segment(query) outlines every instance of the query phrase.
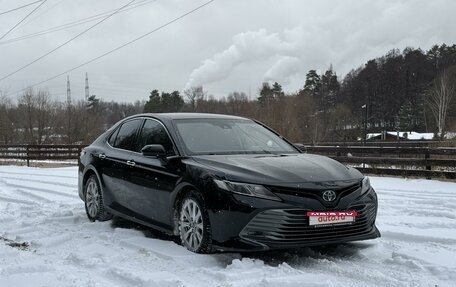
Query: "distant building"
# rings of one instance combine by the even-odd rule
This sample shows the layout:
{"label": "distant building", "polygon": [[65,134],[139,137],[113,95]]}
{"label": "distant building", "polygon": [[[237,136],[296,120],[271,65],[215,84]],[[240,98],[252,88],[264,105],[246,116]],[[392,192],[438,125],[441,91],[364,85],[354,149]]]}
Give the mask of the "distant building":
{"label": "distant building", "polygon": [[367,140],[370,141],[388,141],[407,140],[431,140],[435,137],[433,133],[421,133],[410,131],[411,132],[384,131],[386,132],[378,133],[368,133],[367,136]]}

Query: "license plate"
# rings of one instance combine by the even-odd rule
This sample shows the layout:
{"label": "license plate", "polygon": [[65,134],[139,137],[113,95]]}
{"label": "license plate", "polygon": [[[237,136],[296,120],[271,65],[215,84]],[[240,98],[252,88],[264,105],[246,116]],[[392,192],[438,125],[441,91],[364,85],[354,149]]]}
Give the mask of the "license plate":
{"label": "license plate", "polygon": [[310,211],[312,212],[307,212],[307,216],[309,217],[309,226],[328,226],[337,225],[352,224],[355,220],[357,213],[356,211],[341,211],[319,212],[314,212]]}

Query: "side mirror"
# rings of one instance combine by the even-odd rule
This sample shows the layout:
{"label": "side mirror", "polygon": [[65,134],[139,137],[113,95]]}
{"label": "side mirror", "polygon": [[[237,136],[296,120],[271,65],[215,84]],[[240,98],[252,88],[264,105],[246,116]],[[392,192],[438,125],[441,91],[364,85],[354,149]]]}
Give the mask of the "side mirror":
{"label": "side mirror", "polygon": [[158,158],[167,156],[166,155],[166,151],[162,144],[151,144],[144,146],[141,150],[141,152],[144,156],[149,157],[158,157]]}
{"label": "side mirror", "polygon": [[300,143],[294,143],[294,146],[298,149],[302,151],[303,153],[307,153],[307,149],[304,144]]}

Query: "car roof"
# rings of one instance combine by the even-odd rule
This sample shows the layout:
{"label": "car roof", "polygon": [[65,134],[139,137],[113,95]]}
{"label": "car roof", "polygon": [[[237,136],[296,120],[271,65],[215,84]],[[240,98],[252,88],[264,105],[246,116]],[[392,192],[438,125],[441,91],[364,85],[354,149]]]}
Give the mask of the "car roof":
{"label": "car roof", "polygon": [[220,114],[206,113],[142,113],[144,114],[139,114],[134,116],[148,116],[153,117],[159,119],[167,120],[184,119],[247,119],[245,118],[236,116]]}

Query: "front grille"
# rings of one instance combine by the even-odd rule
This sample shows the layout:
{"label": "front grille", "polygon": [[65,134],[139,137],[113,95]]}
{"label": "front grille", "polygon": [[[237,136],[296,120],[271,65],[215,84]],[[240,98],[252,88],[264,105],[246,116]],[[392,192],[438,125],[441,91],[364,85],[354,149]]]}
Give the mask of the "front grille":
{"label": "front grille", "polygon": [[359,213],[354,223],[349,225],[340,225],[320,227],[309,226],[309,220],[306,214],[309,210],[303,209],[282,209],[268,210],[260,213],[250,221],[241,233],[241,237],[266,244],[303,245],[314,242],[344,238],[345,237],[358,236],[368,233],[372,230],[374,221],[376,216],[376,209],[374,204],[351,206],[348,210],[355,210]]}
{"label": "front grille", "polygon": [[[319,201],[324,205],[328,207],[332,207],[336,206],[341,198],[346,196],[356,191],[361,187],[361,183],[357,183],[343,188],[323,188],[320,190],[316,190],[298,189],[278,187],[274,187],[270,186],[269,188],[275,193],[280,194],[285,194],[304,198],[315,199]],[[323,200],[322,195],[325,190],[334,190],[336,193],[336,199],[331,202],[327,202]]]}

